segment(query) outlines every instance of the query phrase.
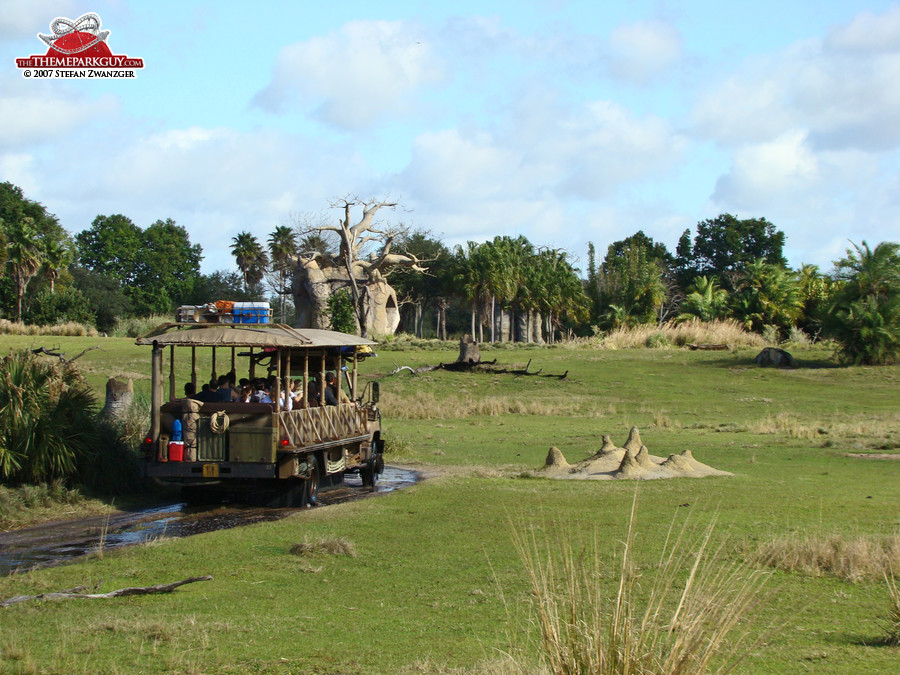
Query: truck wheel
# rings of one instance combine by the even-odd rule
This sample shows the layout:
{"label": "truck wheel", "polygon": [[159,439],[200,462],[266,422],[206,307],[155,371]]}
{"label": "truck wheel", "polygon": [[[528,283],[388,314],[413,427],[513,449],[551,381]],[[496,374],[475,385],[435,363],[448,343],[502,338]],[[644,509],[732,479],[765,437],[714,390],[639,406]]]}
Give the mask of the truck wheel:
{"label": "truck wheel", "polygon": [[373,455],[364,465],[360,467],[360,474],[363,487],[369,487],[374,489],[376,484],[378,475],[375,457]]}
{"label": "truck wheel", "polygon": [[310,466],[309,471],[309,475],[305,482],[306,484],[304,505],[313,506],[317,505],[319,484],[319,471],[318,464],[314,456],[310,456],[308,462]]}

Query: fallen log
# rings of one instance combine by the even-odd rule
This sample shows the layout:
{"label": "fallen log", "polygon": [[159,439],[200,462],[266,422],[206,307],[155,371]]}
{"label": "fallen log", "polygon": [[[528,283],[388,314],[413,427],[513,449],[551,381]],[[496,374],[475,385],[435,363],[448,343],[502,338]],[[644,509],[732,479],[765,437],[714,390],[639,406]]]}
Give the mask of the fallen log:
{"label": "fallen log", "polygon": [[406,370],[414,376],[424,372],[432,372],[438,370],[444,370],[454,372],[484,372],[494,374],[509,374],[519,376],[534,376],[554,378],[562,380],[567,380],[568,370],[561,374],[542,374],[543,368],[536,371],[530,371],[531,359],[524,369],[507,369],[494,367],[498,361],[495,359],[491,361],[483,361],[475,363],[457,361],[451,363],[420,367],[414,369],[408,366],[395,365],[394,370],[388,375],[395,375]]}
{"label": "fallen log", "polygon": [[70,359],[65,359],[65,353],[58,351],[60,348],[49,348],[43,347],[31,349],[31,352],[36,355],[42,354],[59,358],[60,362],[65,365],[73,362],[78,359],[86,353],[95,349],[100,349],[102,348],[98,345],[84,349],[75,356]]}
{"label": "fallen log", "polygon": [[26,595],[15,596],[0,602],[0,607],[6,607],[23,602],[33,600],[50,600],[76,598],[101,599],[142,595],[169,593],[181,586],[200,581],[213,580],[211,575],[199,577],[193,577],[168,584],[143,587],[127,587],[104,593],[80,593],[85,587],[77,587],[68,591],[54,592],[30,596]]}
{"label": "fallen log", "polygon": [[692,350],[700,350],[723,351],[730,349],[727,344],[716,344],[718,343],[702,344],[689,343],[685,346],[687,346]]}

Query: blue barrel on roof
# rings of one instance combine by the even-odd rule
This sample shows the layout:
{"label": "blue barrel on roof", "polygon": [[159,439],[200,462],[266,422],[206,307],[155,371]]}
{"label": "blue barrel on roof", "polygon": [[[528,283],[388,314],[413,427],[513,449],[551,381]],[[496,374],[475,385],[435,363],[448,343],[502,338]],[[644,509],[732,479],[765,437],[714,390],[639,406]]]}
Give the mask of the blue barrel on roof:
{"label": "blue barrel on roof", "polygon": [[234,324],[268,324],[270,321],[271,311],[269,302],[235,302],[233,308]]}

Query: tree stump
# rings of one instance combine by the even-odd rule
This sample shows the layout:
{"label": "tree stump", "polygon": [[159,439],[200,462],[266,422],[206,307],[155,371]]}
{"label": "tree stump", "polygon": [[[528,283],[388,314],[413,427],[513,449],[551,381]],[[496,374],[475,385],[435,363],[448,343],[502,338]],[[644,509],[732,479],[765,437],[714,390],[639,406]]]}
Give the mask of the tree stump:
{"label": "tree stump", "polygon": [[457,363],[468,363],[473,364],[481,362],[481,356],[478,344],[471,335],[464,335],[460,340],[460,351],[457,359]]}
{"label": "tree stump", "polygon": [[124,382],[111,377],[106,384],[106,393],[105,404],[100,415],[114,419],[122,419],[133,401],[134,395],[133,383],[131,378]]}

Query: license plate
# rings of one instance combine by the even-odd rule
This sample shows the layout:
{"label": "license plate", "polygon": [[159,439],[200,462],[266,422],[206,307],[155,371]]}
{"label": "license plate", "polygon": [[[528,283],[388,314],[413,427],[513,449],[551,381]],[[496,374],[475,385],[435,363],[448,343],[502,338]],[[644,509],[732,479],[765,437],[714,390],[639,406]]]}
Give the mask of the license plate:
{"label": "license plate", "polygon": [[203,477],[208,478],[215,478],[219,476],[219,468],[217,464],[204,464],[202,468],[202,473]]}

